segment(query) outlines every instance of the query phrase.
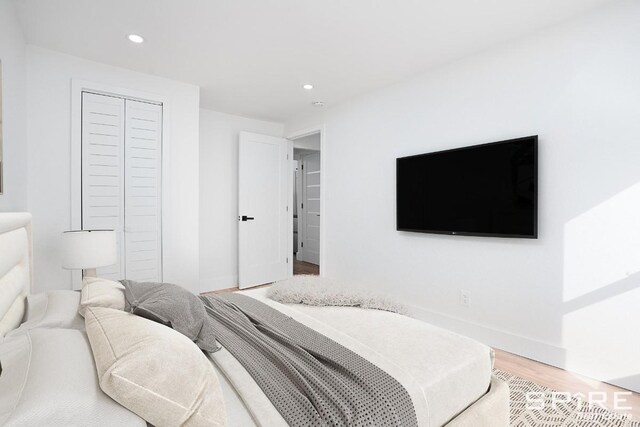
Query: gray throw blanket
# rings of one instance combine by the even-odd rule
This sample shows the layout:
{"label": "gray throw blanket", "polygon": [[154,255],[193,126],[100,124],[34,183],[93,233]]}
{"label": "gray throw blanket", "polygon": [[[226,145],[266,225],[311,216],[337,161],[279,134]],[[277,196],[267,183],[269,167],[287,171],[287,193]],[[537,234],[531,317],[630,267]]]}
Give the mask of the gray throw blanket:
{"label": "gray throw blanket", "polygon": [[218,341],[243,365],[286,421],[293,426],[417,426],[417,420],[410,396],[398,381],[370,362],[341,345],[261,302],[240,294],[230,293],[221,295],[209,295],[201,297],[212,320]]}

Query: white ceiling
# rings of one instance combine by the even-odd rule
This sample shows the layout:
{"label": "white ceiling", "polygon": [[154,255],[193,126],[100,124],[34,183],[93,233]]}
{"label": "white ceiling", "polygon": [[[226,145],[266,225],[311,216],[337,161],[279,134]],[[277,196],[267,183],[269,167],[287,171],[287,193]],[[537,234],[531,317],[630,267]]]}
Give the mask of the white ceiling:
{"label": "white ceiling", "polygon": [[[322,100],[331,105],[368,90],[393,83],[440,64],[561,21],[613,0],[14,0],[29,43],[97,61],[196,84],[201,87],[202,107],[245,116],[283,121],[296,114],[315,108],[310,105],[313,100]],[[128,33],[139,33],[147,39],[143,45],[134,45],[125,38]],[[300,86],[309,82],[316,86],[312,91],[304,91]]]}

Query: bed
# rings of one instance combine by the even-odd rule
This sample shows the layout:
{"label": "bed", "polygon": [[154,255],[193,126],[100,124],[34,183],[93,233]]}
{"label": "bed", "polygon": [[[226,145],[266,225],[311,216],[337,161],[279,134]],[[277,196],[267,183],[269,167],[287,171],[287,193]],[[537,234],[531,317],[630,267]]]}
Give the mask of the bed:
{"label": "bed", "polygon": [[[82,318],[77,317],[79,292],[67,291],[32,294],[30,215],[1,213],[0,218],[0,357],[5,371],[0,376],[0,390],[19,387],[21,392],[10,398],[4,391],[0,393],[0,424],[17,425],[34,425],[45,416],[49,425],[146,425],[145,421],[101,392]],[[281,304],[267,298],[265,288],[241,292],[246,296],[270,306],[338,343],[373,363],[401,383],[409,394],[420,426],[494,426],[509,425],[509,393],[506,384],[491,375],[492,355],[489,348],[475,341],[405,316],[389,312],[348,307],[316,307],[297,304]],[[288,425],[251,376],[225,348],[208,355],[220,382],[226,410],[226,426],[281,426]]]}

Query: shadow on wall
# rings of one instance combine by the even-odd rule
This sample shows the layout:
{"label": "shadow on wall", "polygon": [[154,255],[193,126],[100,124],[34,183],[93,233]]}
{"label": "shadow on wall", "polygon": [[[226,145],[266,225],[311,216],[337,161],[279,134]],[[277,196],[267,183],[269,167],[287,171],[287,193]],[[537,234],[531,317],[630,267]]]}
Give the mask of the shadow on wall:
{"label": "shadow on wall", "polygon": [[635,391],[640,391],[640,341],[637,336],[640,325],[640,241],[640,183],[636,183],[567,222],[564,227],[564,261],[562,339],[564,348],[568,349],[565,360],[567,369],[583,373]]}

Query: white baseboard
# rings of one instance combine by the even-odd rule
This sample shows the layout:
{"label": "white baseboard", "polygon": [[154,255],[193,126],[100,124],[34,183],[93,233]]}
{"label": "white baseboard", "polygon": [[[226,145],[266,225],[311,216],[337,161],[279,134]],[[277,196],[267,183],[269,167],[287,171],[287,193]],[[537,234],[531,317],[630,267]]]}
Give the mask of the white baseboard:
{"label": "white baseboard", "polygon": [[230,275],[228,276],[222,276],[211,278],[201,278],[199,283],[200,287],[200,292],[206,292],[237,287],[238,285],[238,275]]}
{"label": "white baseboard", "polygon": [[[599,378],[597,372],[581,372],[575,369],[568,369],[566,362],[566,349],[556,345],[515,334],[510,332],[479,324],[411,304],[406,304],[409,309],[409,315],[415,318],[481,342],[494,348],[499,349],[562,369],[569,370],[578,374],[634,391],[640,392],[633,382],[625,382],[625,379],[615,380],[608,378]],[[237,275],[207,279],[200,279],[201,292],[237,287],[238,281]]]}
{"label": "white baseboard", "polygon": [[410,315],[418,319],[474,339],[493,347],[544,363],[564,369],[565,350],[561,347],[552,344],[539,341],[461,319],[413,305],[409,305]]}
{"label": "white baseboard", "polygon": [[413,305],[407,304],[409,308],[409,314],[415,318],[474,339],[495,348],[499,349],[540,362],[604,382],[640,393],[634,380],[618,379],[604,378],[595,371],[580,371],[575,369],[568,369],[566,361],[566,349],[559,346],[525,337],[509,332],[478,324]]}

